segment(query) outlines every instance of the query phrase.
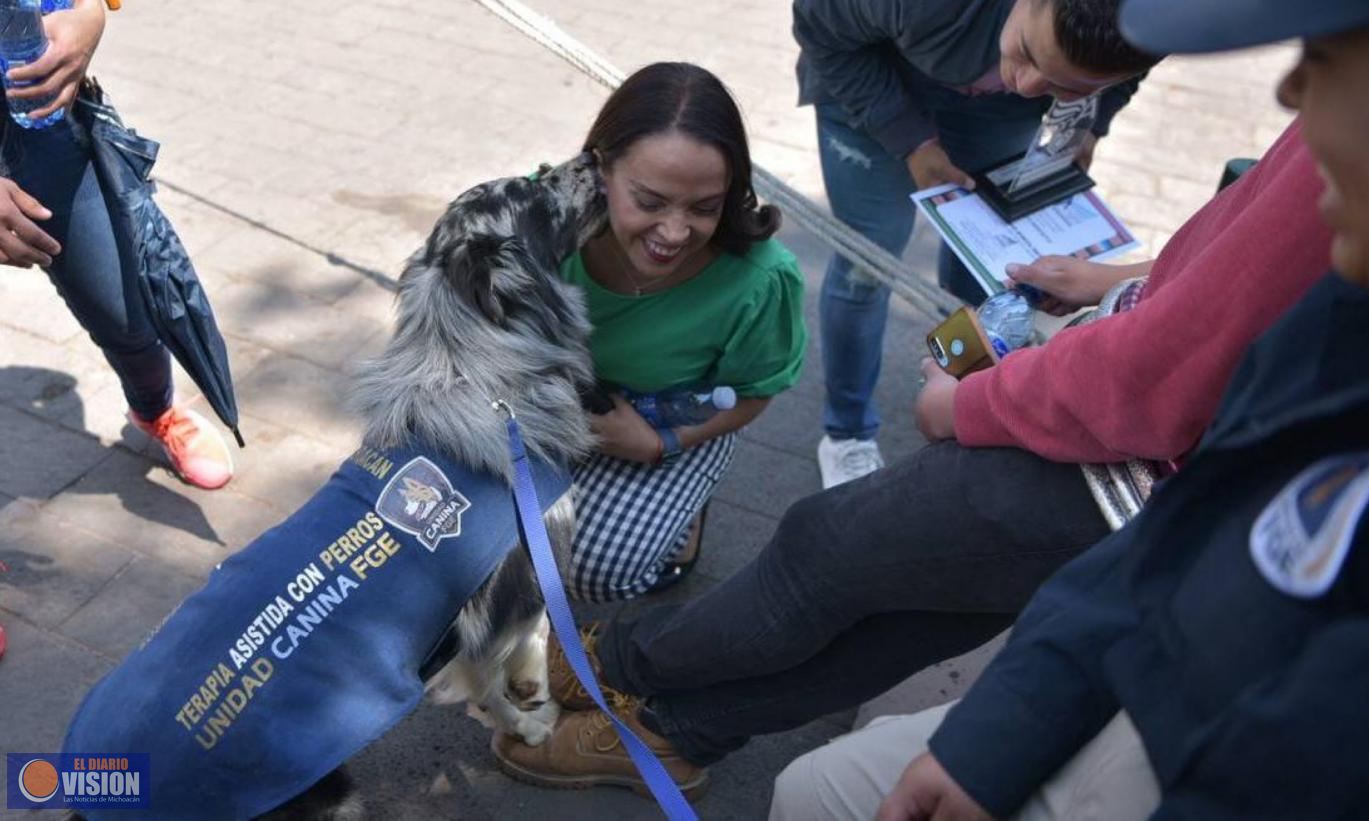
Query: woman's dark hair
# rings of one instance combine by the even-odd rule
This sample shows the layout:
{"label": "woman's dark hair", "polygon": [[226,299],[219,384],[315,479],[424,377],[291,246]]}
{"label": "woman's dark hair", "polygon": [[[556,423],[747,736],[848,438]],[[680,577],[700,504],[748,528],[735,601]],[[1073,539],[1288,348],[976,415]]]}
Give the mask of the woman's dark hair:
{"label": "woman's dark hair", "polygon": [[596,151],[604,168],[611,167],[638,139],[676,131],[719,149],[727,163],[729,182],[717,230],[711,242],[720,249],[743,256],[753,243],[771,237],[780,225],[780,211],[773,205],[758,206],[752,183],[752,167],[741,113],[729,92],[717,77],[705,69],[689,63],[663,62],[649,65],[632,74],[612,94],[601,109],[585,141],[584,150]]}

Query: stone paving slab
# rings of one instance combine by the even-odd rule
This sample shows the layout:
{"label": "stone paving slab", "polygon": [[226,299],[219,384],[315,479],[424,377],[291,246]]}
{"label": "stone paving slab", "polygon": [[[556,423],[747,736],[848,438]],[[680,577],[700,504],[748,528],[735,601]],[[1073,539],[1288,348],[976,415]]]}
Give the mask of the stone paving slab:
{"label": "stone paving slab", "polygon": [[14,496],[36,500],[49,499],[75,482],[106,459],[107,454],[99,442],[92,437],[71,432],[43,420],[35,419],[8,407],[0,406],[0,427],[6,434],[0,441],[0,463],[11,467],[0,474],[0,491]]}
{"label": "stone paving slab", "polygon": [[[59,750],[68,717],[74,712],[86,690],[113,666],[115,661],[50,631],[39,629],[25,620],[6,615],[4,622],[8,643],[5,665],[14,665],[17,658],[23,666],[22,675],[9,672],[0,676],[0,702],[5,705],[4,721],[0,723],[0,752],[46,752]],[[0,818],[33,818],[33,814],[0,810]]]}
{"label": "stone paving slab", "polygon": [[59,628],[61,633],[104,656],[115,659],[122,658],[135,649],[184,599],[202,586],[203,577],[182,573],[162,561],[135,556]]}
{"label": "stone paving slab", "polygon": [[55,515],[34,505],[18,502],[0,507],[0,561],[6,569],[0,576],[0,599],[6,608],[42,629],[57,629],[96,596],[136,558],[133,552],[79,529]]}
{"label": "stone paving slab", "polygon": [[5,325],[59,345],[78,337],[84,337],[85,333],[62,301],[54,298],[54,289],[44,274],[36,269],[21,270],[11,269],[4,278],[0,279],[0,297],[5,305],[25,305],[24,311],[7,311]]}

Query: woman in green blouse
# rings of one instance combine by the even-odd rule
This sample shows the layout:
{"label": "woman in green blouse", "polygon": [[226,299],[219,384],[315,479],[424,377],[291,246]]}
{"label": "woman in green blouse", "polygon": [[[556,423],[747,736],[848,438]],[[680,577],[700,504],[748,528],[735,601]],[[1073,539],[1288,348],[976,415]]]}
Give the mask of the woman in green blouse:
{"label": "woman in green blouse", "polygon": [[720,412],[702,424],[656,431],[617,393],[612,411],[591,418],[601,449],[576,470],[578,529],[573,552],[571,589],[580,600],[603,601],[629,598],[668,586],[683,576],[697,556],[704,507],[732,459],[737,431],[760,414],[773,396],[797,381],[807,340],[802,318],[802,277],[794,257],[772,237],[781,219],[774,206],[758,206],[751,182],[751,163],[741,114],[717,77],[690,63],[657,63],[637,71],[605,102],[584,144],[598,158],[607,192],[609,227],[563,264],[562,276],[584,289],[592,325],[591,348],[598,379],[611,388],[653,393],[674,388],[732,386],[739,398],[735,408]]}

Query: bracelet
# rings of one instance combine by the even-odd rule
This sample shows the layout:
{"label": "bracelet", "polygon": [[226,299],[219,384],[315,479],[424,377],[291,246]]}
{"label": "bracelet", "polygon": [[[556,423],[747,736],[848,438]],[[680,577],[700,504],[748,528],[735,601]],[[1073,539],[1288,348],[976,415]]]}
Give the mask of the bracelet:
{"label": "bracelet", "polygon": [[658,465],[674,461],[682,453],[683,448],[678,436],[672,428],[657,429],[658,436],[662,444]]}

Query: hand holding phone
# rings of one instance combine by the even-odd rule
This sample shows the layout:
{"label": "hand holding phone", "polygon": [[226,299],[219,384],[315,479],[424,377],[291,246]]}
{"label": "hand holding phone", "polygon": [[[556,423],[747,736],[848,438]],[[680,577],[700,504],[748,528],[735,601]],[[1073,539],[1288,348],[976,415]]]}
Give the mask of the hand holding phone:
{"label": "hand holding phone", "polygon": [[927,343],[934,360],[945,372],[958,379],[963,378],[966,374],[992,367],[1000,359],[993,349],[975,312],[967,307],[961,307],[933,329],[927,336]]}

